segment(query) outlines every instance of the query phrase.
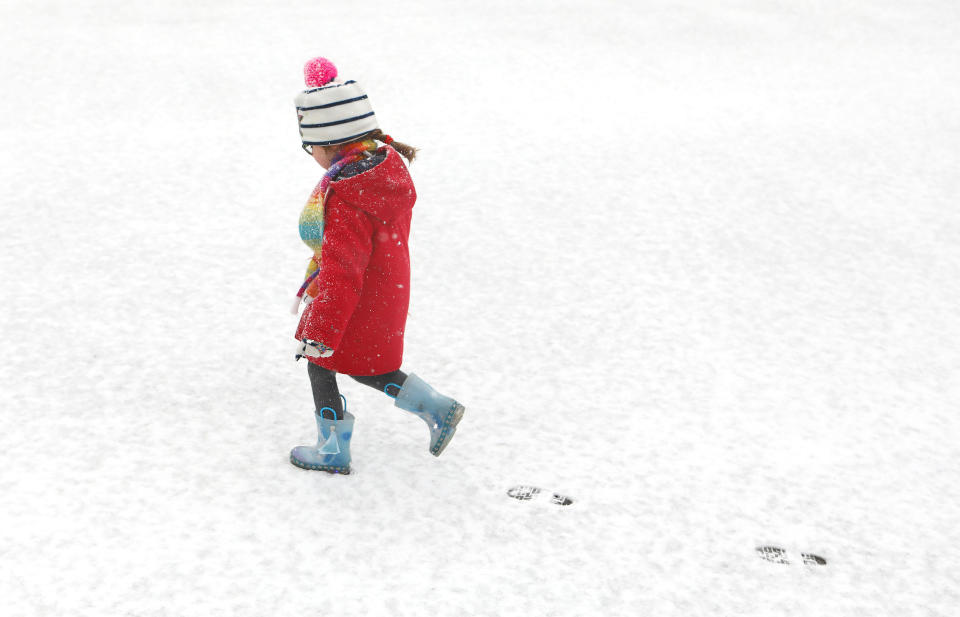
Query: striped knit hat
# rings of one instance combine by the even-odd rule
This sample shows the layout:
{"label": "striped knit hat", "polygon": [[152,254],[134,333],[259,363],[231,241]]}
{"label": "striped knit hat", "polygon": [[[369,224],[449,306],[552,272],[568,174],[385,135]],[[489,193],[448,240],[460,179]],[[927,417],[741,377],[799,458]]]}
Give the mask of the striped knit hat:
{"label": "striped knit hat", "polygon": [[354,80],[342,81],[336,80],[337,70],[333,63],[321,56],[307,61],[304,67],[305,82],[308,88],[295,97],[301,137],[303,146],[325,146],[348,143],[369,132],[379,128],[374,112],[366,94]]}

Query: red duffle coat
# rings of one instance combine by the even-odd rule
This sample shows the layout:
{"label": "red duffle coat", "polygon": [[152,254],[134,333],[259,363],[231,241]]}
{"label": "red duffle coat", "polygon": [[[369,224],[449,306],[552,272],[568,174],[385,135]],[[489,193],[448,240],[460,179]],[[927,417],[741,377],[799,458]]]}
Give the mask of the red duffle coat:
{"label": "red duffle coat", "polygon": [[317,292],[314,301],[305,308],[296,332],[296,338],[318,341],[336,350],[330,358],[307,358],[317,365],[343,374],[369,376],[391,372],[401,368],[405,325],[408,310],[410,272],[408,242],[412,209],[416,199],[415,189],[405,164],[393,148],[385,145],[386,158],[373,168],[354,176],[331,182],[324,203],[324,224],[320,268],[315,281]]}

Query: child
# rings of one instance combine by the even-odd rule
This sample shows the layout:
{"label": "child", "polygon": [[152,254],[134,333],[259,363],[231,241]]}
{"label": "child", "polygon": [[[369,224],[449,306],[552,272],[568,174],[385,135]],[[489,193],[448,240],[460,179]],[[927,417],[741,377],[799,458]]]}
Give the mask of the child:
{"label": "child", "polygon": [[303,148],[327,171],[309,198],[300,218],[300,237],[314,251],[293,312],[303,302],[306,306],[295,334],[299,342],[296,359],[307,356],[319,436],[316,445],[294,447],[289,461],[300,468],[350,474],[350,445],[355,417],[346,410],[337,386],[336,373],[343,373],[394,398],[395,405],[424,419],[430,430],[430,452],[438,457],[450,441],[465,410],[457,401],[440,394],[418,377],[401,371],[404,330],[408,306],[410,269],[407,242],[416,192],[401,155],[412,163],[417,150],[395,141],[379,129],[375,114],[365,93],[355,81],[339,81],[334,64],[323,58],[313,58],[304,67],[307,88],[295,98]]}

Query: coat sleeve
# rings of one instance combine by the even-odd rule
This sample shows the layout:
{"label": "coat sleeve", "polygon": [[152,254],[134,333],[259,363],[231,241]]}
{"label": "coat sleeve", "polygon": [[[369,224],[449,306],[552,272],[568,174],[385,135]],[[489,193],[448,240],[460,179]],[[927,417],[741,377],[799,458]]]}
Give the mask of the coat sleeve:
{"label": "coat sleeve", "polygon": [[364,212],[351,206],[332,193],[327,198],[321,256],[320,271],[315,280],[317,294],[307,309],[308,313],[301,331],[301,337],[318,341],[334,349],[338,347],[344,335],[345,330],[362,293],[365,271],[372,252],[373,225]]}

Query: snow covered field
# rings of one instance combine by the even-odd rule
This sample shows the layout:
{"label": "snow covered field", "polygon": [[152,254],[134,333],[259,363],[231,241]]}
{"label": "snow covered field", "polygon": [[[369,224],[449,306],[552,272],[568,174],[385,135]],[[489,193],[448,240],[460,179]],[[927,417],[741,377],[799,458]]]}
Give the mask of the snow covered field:
{"label": "snow covered field", "polygon": [[[4,616],[252,617],[301,615],[788,616],[957,616],[960,597],[960,12],[955,1],[809,0],[439,2],[7,1],[0,4],[0,206],[5,229],[0,238],[0,613]],[[316,439],[305,364],[292,362],[294,319],[287,311],[309,254],[297,236],[297,217],[321,170],[299,149],[292,98],[302,86],[302,62],[323,54],[366,87],[385,131],[423,150],[411,169],[419,194],[411,237],[414,276],[404,366],[467,405],[457,437],[439,460],[429,456],[425,426],[378,394],[346,379],[340,384],[357,419],[351,477],[304,472],[287,463],[290,447]],[[505,491],[522,483],[571,495],[570,507],[512,500]],[[759,559],[763,544],[788,549],[789,566]],[[822,555],[827,565],[803,565],[799,552]]]}

